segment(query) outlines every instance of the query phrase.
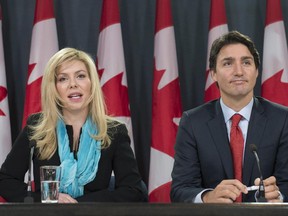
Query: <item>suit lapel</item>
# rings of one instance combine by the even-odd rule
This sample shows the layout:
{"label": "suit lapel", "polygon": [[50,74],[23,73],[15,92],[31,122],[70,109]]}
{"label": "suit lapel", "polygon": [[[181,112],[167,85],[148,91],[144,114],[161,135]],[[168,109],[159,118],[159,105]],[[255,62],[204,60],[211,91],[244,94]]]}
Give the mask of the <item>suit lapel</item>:
{"label": "suit lapel", "polygon": [[229,179],[233,178],[234,174],[233,173],[233,164],[228,137],[227,134],[227,130],[226,125],[224,121],[224,117],[221,109],[219,99],[216,103],[215,108],[215,114],[213,118],[207,123],[212,137],[214,141],[214,143],[218,151],[218,153],[222,161],[222,164],[226,173],[228,179]]}
{"label": "suit lapel", "polygon": [[[245,147],[244,161],[243,172],[243,183],[247,185],[249,184],[252,173],[252,170],[255,163],[255,158],[253,154],[250,149],[250,144],[254,144],[258,147],[258,149],[261,144],[261,140],[267,120],[266,116],[264,115],[263,114],[264,110],[257,98],[255,98],[249,123],[248,130]],[[252,179],[251,182],[254,182],[254,179]]]}

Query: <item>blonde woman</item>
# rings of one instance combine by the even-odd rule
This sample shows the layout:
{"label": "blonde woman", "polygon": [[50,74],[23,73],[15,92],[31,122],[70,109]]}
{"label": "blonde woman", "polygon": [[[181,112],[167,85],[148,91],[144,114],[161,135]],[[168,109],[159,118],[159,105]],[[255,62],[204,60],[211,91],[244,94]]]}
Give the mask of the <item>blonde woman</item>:
{"label": "blonde woman", "polygon": [[[39,167],[45,165],[61,165],[62,171],[59,200],[60,203],[76,203],[81,201],[90,202],[144,201],[148,198],[146,192],[141,190],[141,179],[133,153],[130,147],[130,141],[125,125],[108,116],[106,112],[105,105],[94,61],[89,55],[82,51],[71,48],[64,48],[56,53],[49,61],[44,72],[41,89],[42,99],[42,112],[30,116],[25,127],[18,137],[10,153],[1,167],[0,176],[0,195],[8,201],[21,202],[27,194],[26,185],[23,180],[29,164],[29,142],[34,139],[37,143],[33,159],[35,186],[34,199],[40,202],[40,190]],[[108,190],[112,170],[115,175],[115,191]]]}

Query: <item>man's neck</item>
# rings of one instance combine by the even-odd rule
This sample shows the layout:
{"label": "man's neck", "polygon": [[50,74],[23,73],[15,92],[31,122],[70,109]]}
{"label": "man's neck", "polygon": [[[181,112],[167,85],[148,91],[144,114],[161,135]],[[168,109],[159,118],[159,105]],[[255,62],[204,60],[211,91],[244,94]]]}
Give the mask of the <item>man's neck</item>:
{"label": "man's neck", "polygon": [[243,97],[239,98],[232,97],[228,98],[230,97],[222,97],[223,103],[228,107],[232,109],[236,112],[238,112],[244,108],[246,106],[247,106],[252,99],[253,98],[253,94],[251,95],[247,95],[244,99]]}

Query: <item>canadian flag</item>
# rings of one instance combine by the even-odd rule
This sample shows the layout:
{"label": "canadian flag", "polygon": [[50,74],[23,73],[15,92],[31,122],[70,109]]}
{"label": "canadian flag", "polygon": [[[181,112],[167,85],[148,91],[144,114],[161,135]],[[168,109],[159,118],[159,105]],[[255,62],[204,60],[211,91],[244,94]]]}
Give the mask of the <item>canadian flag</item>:
{"label": "canadian flag", "polygon": [[105,98],[105,100],[109,114],[117,118],[126,124],[131,141],[131,146],[134,152],[134,147],[132,127],[131,117],[129,105],[128,87],[125,63],[120,19],[118,0],[103,0],[102,13],[100,25],[100,32],[98,41],[97,60],[97,65],[100,81]]}
{"label": "canadian flag", "polygon": [[224,0],[211,0],[210,15],[209,33],[208,38],[208,49],[207,53],[206,74],[206,81],[204,99],[205,102],[219,98],[220,96],[219,90],[216,84],[210,75],[209,70],[209,62],[210,50],[213,42],[219,37],[224,34],[228,32],[228,28],[226,15],[225,8],[225,4]]}
{"label": "canadian flag", "polygon": [[33,30],[32,31],[32,37],[31,44],[29,65],[28,70],[28,76],[26,88],[26,95],[25,99],[23,119],[22,126],[25,127],[27,118],[30,114],[41,111],[41,82],[45,67],[48,61],[58,50],[58,41],[56,25],[55,17],[54,15],[53,0],[36,0],[36,1]]}
{"label": "canadian flag", "polygon": [[1,127],[0,134],[0,166],[1,166],[5,159],[12,146],[11,134],[10,121],[9,112],[8,97],[7,90],[6,75],[5,70],[4,51],[3,47],[2,26],[2,10],[0,5],[0,129]]}
{"label": "canadian flag", "polygon": [[266,7],[266,23],[264,35],[263,60],[262,83],[262,96],[272,101],[288,106],[288,55],[286,37],[281,8],[281,4],[280,0],[267,0]]}
{"label": "canadian flag", "polygon": [[149,202],[170,202],[171,174],[174,161],[174,146],[178,127],[182,111],[179,81],[175,39],[174,30],[172,19],[171,6],[170,0],[157,0],[154,47],[154,59],[155,63],[154,72],[153,90],[152,101],[152,136],[150,160],[149,187]]}

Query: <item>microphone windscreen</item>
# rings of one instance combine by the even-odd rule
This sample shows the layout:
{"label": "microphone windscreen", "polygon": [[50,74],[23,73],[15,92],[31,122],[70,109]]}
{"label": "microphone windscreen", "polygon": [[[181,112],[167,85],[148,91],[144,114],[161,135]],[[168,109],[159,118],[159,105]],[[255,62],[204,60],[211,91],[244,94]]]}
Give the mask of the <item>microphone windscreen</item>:
{"label": "microphone windscreen", "polygon": [[252,152],[256,151],[257,153],[257,146],[254,144],[250,144],[250,149]]}

